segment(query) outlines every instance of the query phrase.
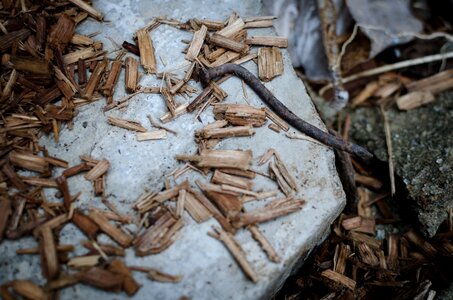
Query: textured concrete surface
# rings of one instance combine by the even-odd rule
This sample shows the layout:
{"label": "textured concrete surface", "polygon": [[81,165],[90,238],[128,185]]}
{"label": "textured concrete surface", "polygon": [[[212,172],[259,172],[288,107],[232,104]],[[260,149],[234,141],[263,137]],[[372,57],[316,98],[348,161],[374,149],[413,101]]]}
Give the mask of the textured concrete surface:
{"label": "textured concrete surface", "polygon": [[[186,224],[179,239],[163,253],[136,259],[131,248],[127,251],[126,264],[157,268],[170,274],[183,275],[183,280],[177,284],[152,282],[143,274],[135,274],[136,278],[143,286],[133,299],[179,299],[182,295],[195,299],[261,299],[271,297],[295,268],[301,264],[308,253],[325,235],[331,223],[343,208],[345,200],[343,191],[335,169],[333,152],[325,147],[303,140],[291,140],[282,133],[278,134],[264,127],[258,129],[253,137],[228,139],[218,145],[216,149],[252,149],[255,168],[265,171],[265,167],[259,168],[256,163],[260,155],[272,146],[279,152],[284,162],[295,176],[300,188],[298,196],[306,200],[307,204],[301,211],[260,226],[281,257],[283,262],[277,264],[271,263],[248,232],[242,231],[236,236],[260,280],[255,285],[246,278],[222,243],[206,235],[215,221],[211,220],[203,224],[196,224],[186,213],[184,217]],[[162,190],[165,174],[182,165],[174,159],[174,154],[195,153],[196,147],[192,132],[213,120],[211,108],[201,116],[202,122],[194,119],[194,114],[186,114],[167,125],[181,133],[176,137],[170,134],[166,140],[158,141],[137,142],[133,132],[107,125],[106,114],[138,121],[150,129],[146,116],[151,113],[156,119],[167,111],[160,95],[140,95],[131,100],[128,108],[103,114],[103,101],[82,108],[76,119],[72,130],[64,129],[57,145],[51,137],[44,137],[42,141],[53,155],[63,158],[73,165],[79,162],[79,155],[87,154],[97,158],[107,158],[111,164],[107,177],[107,197],[124,213],[132,213],[131,205],[144,190]],[[185,1],[111,1],[93,1],[94,5],[104,12],[109,23],[87,22],[78,28],[83,33],[101,32],[97,38],[105,42],[107,48],[114,47],[108,37],[120,44],[124,40],[130,40],[135,30],[143,26],[154,16],[164,15],[183,20],[193,17],[215,19],[225,19],[235,9],[242,17],[261,15],[261,3],[257,1]],[[285,73],[265,85],[293,111],[312,124],[324,128],[301,82],[293,71],[287,51],[283,51],[285,63]],[[6,242],[0,245],[0,282],[15,278],[27,278],[43,283],[40,273],[38,256],[15,256],[15,249],[36,245],[31,238],[12,243]],[[158,72],[184,62],[182,39],[191,39],[191,34],[163,25],[151,32],[158,59]],[[123,294],[108,294],[87,286],[79,285],[61,291],[61,299],[106,299],[127,297]],[[72,193],[83,191],[77,205],[83,208],[94,206],[103,207],[99,198],[95,198],[90,184],[81,175],[70,179],[70,188]],[[241,83],[238,79],[233,78],[221,85],[229,94],[226,101],[230,103],[245,103]],[[76,227],[70,224],[65,227],[60,236],[60,243],[76,243],[83,237]],[[275,182],[258,175],[253,189],[271,190],[276,188]],[[251,90],[247,88],[248,99],[253,106],[264,106]],[[153,76],[144,76],[141,82],[143,86],[159,84]],[[274,34],[272,29],[256,29],[249,32],[262,35]],[[115,100],[124,95],[122,73]],[[253,72],[257,73],[256,63],[250,62],[244,65]],[[189,172],[185,178],[179,178],[178,182],[187,178],[192,182],[197,176]],[[262,202],[249,204],[248,208],[263,206]],[[83,254],[84,250],[77,245],[75,255]],[[50,198],[54,200],[55,189],[48,192]],[[106,236],[100,235],[100,241],[109,241]],[[183,103],[190,100],[178,98],[179,103]],[[163,65],[162,61],[168,61],[167,67]]]}
{"label": "textured concrete surface", "polygon": [[[449,91],[438,95],[436,101],[421,107],[405,112],[394,109],[389,110],[388,117],[391,132],[396,179],[402,193],[400,204],[401,210],[406,217],[412,217],[423,234],[428,237],[434,236],[439,226],[446,220],[448,208],[453,207],[453,200],[451,196],[453,192],[452,176],[453,172],[453,125],[451,121],[453,116],[453,92]],[[351,137],[360,144],[365,145],[369,149],[374,149],[374,153],[378,159],[386,163],[388,159],[382,115],[377,108],[359,108],[352,115]]]}

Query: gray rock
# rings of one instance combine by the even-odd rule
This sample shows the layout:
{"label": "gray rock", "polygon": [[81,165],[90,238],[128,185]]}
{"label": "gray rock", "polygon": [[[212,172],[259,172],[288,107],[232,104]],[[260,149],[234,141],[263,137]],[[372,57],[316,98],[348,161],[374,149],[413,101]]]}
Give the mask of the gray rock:
{"label": "gray rock", "polygon": [[[453,206],[453,157],[453,92],[448,92],[438,96],[435,102],[426,106],[405,112],[390,109],[388,116],[392,134],[392,140],[396,175],[400,178],[405,188],[413,210],[424,234],[430,237],[435,234],[439,226],[446,218],[448,208]],[[384,161],[388,160],[382,117],[378,108],[360,108],[353,112],[353,125],[351,129],[351,136],[356,142],[365,146],[374,152],[378,159]]]}
{"label": "gray rock", "polygon": [[[345,197],[335,168],[333,151],[323,146],[302,140],[291,140],[282,133],[277,134],[265,126],[257,128],[255,136],[227,139],[218,145],[217,149],[253,149],[254,167],[266,173],[266,166],[258,167],[256,163],[260,155],[270,148],[275,148],[297,180],[300,190],[296,196],[307,201],[303,209],[293,214],[259,225],[282,259],[280,264],[271,263],[247,231],[242,230],[236,235],[259,279],[256,284],[248,281],[229,252],[221,243],[207,235],[217,223],[213,219],[198,225],[186,213],[183,217],[185,225],[178,240],[163,253],[136,258],[131,248],[126,251],[125,264],[152,267],[174,275],[184,275],[182,281],[176,284],[157,282],[147,279],[145,274],[134,274],[142,287],[133,299],[178,299],[184,295],[194,299],[261,299],[271,297],[282,285],[286,279],[305,259],[311,250],[324,239],[332,223],[345,206]],[[213,121],[212,108],[201,114],[201,123],[194,118],[194,113],[184,115],[166,125],[179,132],[178,136],[169,135],[166,140],[138,142],[133,132],[106,124],[106,116],[114,116],[138,121],[150,130],[146,115],[150,114],[155,118],[162,116],[167,110],[161,95],[141,95],[134,96],[125,109],[103,113],[104,100],[82,107],[75,120],[73,129],[63,128],[59,143],[55,143],[51,136],[40,139],[51,154],[66,160],[72,165],[78,164],[81,154],[108,159],[111,165],[107,175],[106,185],[107,197],[123,213],[135,214],[130,206],[146,190],[158,191],[162,189],[166,174],[184,164],[173,159],[175,155],[195,153],[194,131]],[[234,10],[243,17],[262,15],[261,1],[211,1],[157,1],[100,0],[92,2],[111,22],[99,23],[89,19],[77,29],[84,34],[100,32],[96,39],[103,41],[108,51],[112,49],[111,37],[118,45],[124,40],[130,40],[135,31],[142,27],[154,17],[164,15],[182,20],[190,18],[205,18],[213,20],[225,20]],[[288,53],[283,49],[285,73],[268,83],[267,87],[293,111],[312,124],[325,129],[302,83],[292,68]],[[33,238],[18,241],[5,241],[0,246],[0,284],[8,280],[28,278],[40,284],[45,282],[41,275],[38,255],[17,256],[16,249],[37,246]],[[181,40],[192,38],[192,34],[164,25],[151,32],[157,56],[159,73],[184,62],[182,51],[186,46]],[[105,209],[99,198],[94,197],[91,184],[80,175],[68,179],[71,193],[83,192],[76,204],[83,209],[93,205]],[[83,285],[78,285],[62,290],[60,299],[100,299],[125,298],[124,294],[114,295]],[[241,80],[232,77],[220,86],[230,95],[224,101],[228,103],[245,103]],[[59,237],[60,243],[71,243],[77,247],[73,256],[85,253],[79,242],[84,236],[73,224],[64,227]],[[265,176],[258,176],[254,182],[254,190],[271,190],[278,186]],[[206,182],[209,178],[189,172],[178,179],[178,183],[186,179],[192,183],[198,178]],[[248,101],[255,106],[264,106],[261,100],[247,87]],[[161,83],[152,76],[144,75],[140,85],[153,86]],[[250,30],[250,35],[275,35],[273,28]],[[124,96],[122,72],[114,99]],[[263,206],[267,201],[246,204],[248,210]],[[248,62],[245,67],[257,75],[255,62]],[[62,201],[55,198],[55,190],[49,190],[48,197],[51,201]],[[177,103],[185,103],[194,99],[177,98]],[[109,241],[108,237],[100,235],[100,241]],[[129,229],[137,230],[132,223]],[[58,176],[62,169],[52,175]],[[190,82],[200,90],[200,86]]]}

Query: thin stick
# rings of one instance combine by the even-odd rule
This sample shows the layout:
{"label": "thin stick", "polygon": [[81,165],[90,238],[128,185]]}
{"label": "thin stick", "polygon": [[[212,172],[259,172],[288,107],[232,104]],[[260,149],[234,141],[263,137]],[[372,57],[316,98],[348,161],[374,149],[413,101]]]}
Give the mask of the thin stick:
{"label": "thin stick", "polygon": [[380,106],[380,108],[384,121],[384,125],[386,142],[388,155],[389,163],[388,161],[389,167],[389,172],[391,187],[391,195],[393,196],[395,193],[395,183],[394,168],[393,153],[391,135],[391,131],[386,113],[382,106]]}
{"label": "thin stick", "polygon": [[[342,81],[343,84],[365,77],[376,75],[390,71],[417,65],[424,64],[432,62],[446,59],[453,58],[453,52],[449,52],[442,54],[438,54],[426,56],[414,59],[407,60],[392,64],[390,64],[379,67],[354,74],[348,77],[343,78]],[[329,89],[332,88],[332,84],[329,84],[320,89],[319,94],[322,95]]]}
{"label": "thin stick", "polygon": [[169,132],[170,132],[176,136],[177,136],[177,132],[167,127],[160,124],[155,120],[154,120],[152,116],[148,114],[147,117],[149,120],[152,126],[156,127],[156,128],[165,130]]}

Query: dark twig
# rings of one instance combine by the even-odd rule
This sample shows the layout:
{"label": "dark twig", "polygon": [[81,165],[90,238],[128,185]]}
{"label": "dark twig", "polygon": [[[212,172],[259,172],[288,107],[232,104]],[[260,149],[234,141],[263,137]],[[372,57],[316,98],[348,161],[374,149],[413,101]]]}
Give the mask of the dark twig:
{"label": "dark twig", "polygon": [[267,105],[278,115],[294,127],[303,133],[319,141],[328,146],[351,153],[365,159],[369,159],[374,156],[364,148],[355,144],[349,143],[342,139],[334,136],[308,123],[300,118],[291,111],[283,104],[262,84],[260,80],[245,68],[234,64],[225,64],[221,66],[209,69],[204,69],[200,70],[200,80],[203,85],[207,85],[210,81],[227,74],[233,74],[239,77],[246,82]]}
{"label": "dark twig", "polygon": [[138,47],[134,44],[130,43],[126,41],[123,41],[122,46],[123,48],[132,53],[138,56],[140,56],[140,52]]}

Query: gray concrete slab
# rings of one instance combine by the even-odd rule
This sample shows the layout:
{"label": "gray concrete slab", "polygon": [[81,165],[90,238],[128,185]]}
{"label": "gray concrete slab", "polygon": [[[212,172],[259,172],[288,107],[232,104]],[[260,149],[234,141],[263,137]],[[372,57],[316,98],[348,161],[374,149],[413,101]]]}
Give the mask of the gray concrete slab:
{"label": "gray concrete slab", "polygon": [[[141,258],[135,257],[131,248],[127,251],[126,264],[158,268],[165,272],[185,276],[179,284],[151,282],[142,274],[134,275],[143,286],[133,299],[177,299],[183,295],[195,299],[261,299],[270,297],[279,288],[294,269],[301,264],[312,248],[320,242],[345,204],[345,197],[335,169],[333,152],[326,147],[303,140],[291,140],[282,133],[277,134],[265,126],[257,129],[253,137],[228,139],[218,144],[217,149],[252,149],[255,169],[266,170],[257,166],[258,157],[271,147],[278,151],[300,186],[300,191],[297,196],[306,200],[307,204],[301,211],[264,224],[260,226],[283,260],[280,264],[271,263],[248,232],[240,231],[236,237],[245,250],[248,259],[258,275],[259,281],[255,284],[247,279],[224,246],[206,234],[216,222],[211,220],[203,224],[196,224],[188,215],[184,216],[186,224],[179,239],[168,249],[162,253]],[[158,191],[163,188],[164,176],[182,164],[174,159],[174,154],[193,153],[197,150],[192,133],[213,120],[211,108],[201,116],[202,122],[194,120],[194,114],[186,114],[167,125],[181,133],[177,137],[170,134],[166,140],[137,142],[133,132],[108,125],[105,116],[110,115],[139,121],[149,129],[146,114],[152,114],[156,119],[167,111],[160,95],[137,95],[127,108],[106,113],[102,113],[103,101],[81,108],[72,130],[64,129],[57,145],[51,136],[40,139],[51,154],[67,160],[72,165],[79,163],[79,155],[90,155],[96,158],[107,158],[111,164],[107,178],[107,196],[123,213],[132,213],[131,204],[145,189]],[[99,23],[89,20],[79,27],[81,33],[101,32],[97,39],[102,40],[107,48],[113,49],[109,36],[119,44],[124,40],[130,40],[135,31],[146,24],[152,17],[162,15],[183,20],[194,17],[224,20],[234,9],[243,17],[261,15],[261,5],[259,1],[120,1],[94,1],[94,6],[104,12],[109,23]],[[294,112],[309,122],[321,128],[325,128],[305,90],[304,86],[292,69],[288,53],[283,50],[285,67],[284,74],[265,85]],[[0,282],[16,278],[28,278],[40,283],[44,282],[40,273],[38,256],[15,256],[15,249],[36,245],[32,239],[24,239],[19,242],[5,242],[0,245]],[[191,34],[164,25],[151,32],[157,54],[159,72],[184,62],[184,55],[180,52],[185,46],[180,39],[191,39]],[[91,206],[103,207],[99,198],[95,198],[90,184],[81,176],[68,179],[72,193],[83,191],[77,206],[84,208]],[[82,285],[78,285],[61,291],[61,299],[123,298],[127,296],[110,294]],[[226,101],[230,103],[245,103],[240,80],[233,78],[221,85],[229,94]],[[77,243],[83,236],[76,227],[70,224],[63,229],[60,238],[60,243]],[[268,190],[276,188],[275,182],[259,175],[255,182],[255,190]],[[264,106],[259,98],[247,87],[248,100],[253,106]],[[152,76],[145,76],[140,83],[144,86],[160,83]],[[122,73],[115,100],[124,95]],[[263,35],[275,33],[272,29],[257,29],[250,32]],[[198,176],[191,172],[177,181],[188,179],[192,182]],[[252,61],[244,65],[256,74],[258,69]],[[249,208],[261,206],[264,203],[251,203]],[[84,250],[77,246],[75,254],[82,254]],[[55,189],[47,194],[54,200]],[[106,236],[100,235],[101,241],[109,241]],[[180,104],[189,101],[178,97]],[[168,61],[167,67],[163,65],[162,61]]]}

